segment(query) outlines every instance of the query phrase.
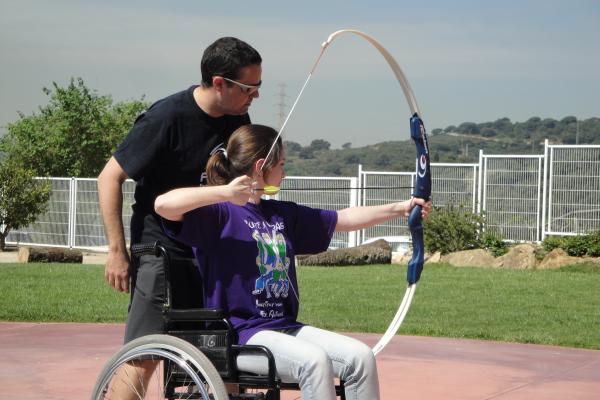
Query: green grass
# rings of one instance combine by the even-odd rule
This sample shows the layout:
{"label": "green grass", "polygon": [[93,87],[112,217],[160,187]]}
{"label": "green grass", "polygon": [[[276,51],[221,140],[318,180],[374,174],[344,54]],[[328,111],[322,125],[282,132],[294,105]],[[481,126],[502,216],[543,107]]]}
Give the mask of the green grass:
{"label": "green grass", "polygon": [[0,264],[0,320],[9,321],[70,322],[124,322],[126,315],[129,295],[113,291],[104,280],[104,268],[96,265],[68,264]]}
{"label": "green grass", "polygon": [[[598,265],[577,266],[551,271],[509,270],[474,268],[458,268],[440,264],[426,267],[416,291],[411,308],[400,330],[404,334],[495,340],[513,342],[547,344],[600,349],[600,269]],[[383,332],[395,314],[405,290],[405,268],[392,266],[372,266],[328,269],[304,266],[301,270],[301,291],[304,300],[300,318],[306,322],[341,331]]]}
{"label": "green grass", "polygon": [[[405,334],[495,340],[513,342],[545,344],[600,349],[600,266],[589,264],[548,271],[457,268],[443,264],[427,265],[417,289],[412,306],[399,332]],[[45,264],[0,264],[0,321],[124,322],[129,295],[116,293],[104,282],[102,266]],[[384,332],[395,313],[405,290],[405,267],[381,265],[373,266],[333,268],[300,267],[300,288],[303,299],[300,316],[302,321],[333,330],[353,332]]]}

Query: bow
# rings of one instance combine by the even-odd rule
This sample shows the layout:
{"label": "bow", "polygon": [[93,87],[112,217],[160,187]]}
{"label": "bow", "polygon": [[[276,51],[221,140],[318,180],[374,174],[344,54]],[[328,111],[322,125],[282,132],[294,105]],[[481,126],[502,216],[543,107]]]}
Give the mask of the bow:
{"label": "bow", "polygon": [[[314,72],[328,46],[340,35],[346,33],[353,33],[365,39],[376,48],[389,64],[403,91],[411,112],[410,125],[411,137],[416,144],[417,152],[417,170],[414,197],[421,198],[427,200],[431,199],[431,181],[428,143],[425,129],[416,100],[409,83],[397,62],[391,55],[380,43],[370,36],[360,31],[351,29],[346,29],[333,32],[322,45],[321,51],[276,137],[265,159],[268,159]],[[392,321],[384,334],[372,349],[376,356],[389,342],[395,335],[402,323],[410,307],[416,288],[416,284],[420,278],[424,262],[424,249],[423,230],[421,212],[421,206],[417,205],[412,210],[408,219],[408,224],[411,234],[413,246],[413,255],[408,265],[407,274],[408,286],[403,299]]]}

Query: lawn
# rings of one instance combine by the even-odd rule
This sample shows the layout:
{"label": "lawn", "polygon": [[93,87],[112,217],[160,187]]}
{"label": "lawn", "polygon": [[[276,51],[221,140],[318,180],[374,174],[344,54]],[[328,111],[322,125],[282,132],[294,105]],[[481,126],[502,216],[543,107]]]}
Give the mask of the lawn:
{"label": "lawn", "polygon": [[[483,339],[600,349],[600,267],[596,265],[583,265],[548,271],[489,269],[483,268],[457,268],[444,264],[427,265],[407,317],[400,330],[401,334]],[[100,322],[124,322],[129,295],[113,292],[104,281],[102,266],[58,264],[0,264],[0,320],[9,321]],[[392,265],[329,268],[301,267],[299,272],[302,303],[300,317],[302,321],[333,330],[353,332],[383,332],[394,315],[404,293],[406,268]]]}

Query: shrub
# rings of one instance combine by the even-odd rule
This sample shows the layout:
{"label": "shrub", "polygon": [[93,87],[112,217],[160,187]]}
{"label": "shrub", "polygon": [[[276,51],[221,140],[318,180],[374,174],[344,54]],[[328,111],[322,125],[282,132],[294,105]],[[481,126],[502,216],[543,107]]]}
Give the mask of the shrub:
{"label": "shrub", "polygon": [[499,233],[491,230],[486,230],[481,237],[481,243],[482,247],[488,250],[496,257],[502,256],[508,252],[508,248],[507,244]]}
{"label": "shrub", "polygon": [[550,252],[556,248],[563,248],[563,241],[564,241],[563,237],[557,236],[548,236],[543,240],[542,245],[543,248],[546,252]]}
{"label": "shrub", "polygon": [[48,202],[50,195],[50,186],[48,182],[34,179],[33,172],[30,170],[5,160],[0,165],[0,225],[2,228],[0,231],[0,251],[4,251],[6,238],[12,229],[18,229],[35,221],[38,215],[46,211]]}
{"label": "shrub", "polygon": [[575,236],[571,236],[563,238],[563,249],[571,256],[580,257],[586,255],[587,253],[588,238],[587,235],[579,235]]}
{"label": "shrub", "polygon": [[589,239],[588,242],[587,255],[591,256],[592,257],[600,257],[600,230],[596,230],[596,231],[591,232],[587,235]]}
{"label": "shrub", "polygon": [[443,254],[452,252],[477,248],[481,246],[479,235],[483,222],[483,217],[472,213],[461,206],[457,207],[450,206],[444,207],[434,207],[424,225],[424,230],[425,246],[429,252],[434,252],[439,251]]}
{"label": "shrub", "polygon": [[543,244],[544,250],[548,252],[556,248],[562,248],[568,255],[579,257],[583,256],[600,257],[600,230],[596,230],[584,235],[570,236],[566,237],[550,236],[544,239]]}

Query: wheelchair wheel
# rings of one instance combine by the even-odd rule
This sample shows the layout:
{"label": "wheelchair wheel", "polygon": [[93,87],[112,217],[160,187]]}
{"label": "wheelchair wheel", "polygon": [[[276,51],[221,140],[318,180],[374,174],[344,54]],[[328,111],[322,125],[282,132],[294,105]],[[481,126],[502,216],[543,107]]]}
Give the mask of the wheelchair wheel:
{"label": "wheelchair wheel", "polygon": [[92,400],[111,399],[180,399],[229,400],[228,395],[221,377],[209,359],[199,350],[188,342],[177,337],[165,335],[148,335],[129,342],[107,362],[98,378],[92,394]]}

